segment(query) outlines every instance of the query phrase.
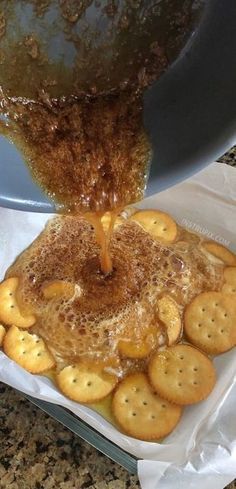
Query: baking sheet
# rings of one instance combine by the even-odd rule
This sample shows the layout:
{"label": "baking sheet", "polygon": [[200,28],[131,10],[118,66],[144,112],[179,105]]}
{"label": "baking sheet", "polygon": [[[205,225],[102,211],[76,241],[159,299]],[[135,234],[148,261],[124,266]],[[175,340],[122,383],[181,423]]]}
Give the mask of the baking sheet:
{"label": "baking sheet", "polygon": [[[181,485],[181,489],[204,487],[204,489],[220,489],[236,477],[236,427],[235,416],[236,394],[236,349],[214,359],[218,375],[217,385],[209,398],[195,406],[187,407],[181,420],[175,431],[160,444],[139,441],[122,434],[98,414],[89,408],[70,401],[61,394],[50,380],[42,376],[33,376],[24,370],[0,352],[0,380],[32,396],[61,405],[69,409],[123,449],[141,459],[138,463],[139,478],[143,489],[175,489]],[[206,235],[236,251],[236,170],[230,167],[215,163],[192,178],[166,191],[144,200],[140,206],[148,208],[154,207],[170,212],[176,219],[179,224]],[[49,216],[44,214],[26,213],[0,208],[0,278],[2,279],[7,268],[15,258],[38,234],[43,228]]]}

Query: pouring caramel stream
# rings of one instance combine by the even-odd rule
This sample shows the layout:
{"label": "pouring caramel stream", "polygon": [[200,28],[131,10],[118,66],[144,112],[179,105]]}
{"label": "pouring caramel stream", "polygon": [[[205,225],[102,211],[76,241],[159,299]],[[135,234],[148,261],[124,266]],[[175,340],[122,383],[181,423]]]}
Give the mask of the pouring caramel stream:
{"label": "pouring caramel stream", "polygon": [[[3,104],[8,117],[8,124],[5,128],[5,133],[22,150],[33,176],[46,192],[56,203],[57,210],[65,214],[82,214],[92,224],[100,250],[101,271],[106,275],[112,272],[112,262],[109,252],[110,240],[117,215],[124,207],[141,199],[144,195],[151,152],[150,145],[142,124],[142,105],[140,93],[125,92],[92,99],[75,99],[68,101],[51,101],[50,107],[40,103],[25,101],[14,101],[5,98]],[[110,212],[110,223],[107,229],[103,228],[102,219],[105,212]]]}
{"label": "pouring caramel stream", "polygon": [[[144,195],[151,153],[150,145],[143,126],[143,91],[160,77],[185,43],[195,22],[196,10],[194,0],[166,0],[156,7],[150,2],[123,2],[118,8],[112,3],[105,6],[95,2],[96,18],[108,26],[100,37],[90,21],[90,3],[65,1],[61,2],[24,0],[18,2],[2,1],[0,35],[1,44],[0,63],[2,67],[0,75],[0,113],[6,117],[6,124],[0,121],[0,132],[11,140],[21,150],[33,177],[46,193],[56,204],[56,209],[66,213],[98,213],[90,217],[100,248],[101,271],[108,275],[112,269],[109,247],[117,209],[141,200]],[[71,68],[51,57],[51,41],[59,34],[62,50],[64,41],[76,55]],[[106,211],[113,211],[109,229],[104,231],[102,224],[102,213]],[[52,26],[47,17],[52,6],[56,15]],[[25,21],[30,18],[30,36],[25,33]]]}
{"label": "pouring caramel stream", "polygon": [[94,213],[89,213],[85,214],[85,218],[91,223],[94,228],[95,236],[100,249],[100,257],[99,255],[100,261],[101,271],[105,276],[111,273],[113,269],[111,256],[110,251],[110,242],[114,227],[116,219],[119,213],[119,209],[110,213],[110,221],[107,229],[104,229],[103,222],[102,224],[102,219],[105,214],[100,212]]}

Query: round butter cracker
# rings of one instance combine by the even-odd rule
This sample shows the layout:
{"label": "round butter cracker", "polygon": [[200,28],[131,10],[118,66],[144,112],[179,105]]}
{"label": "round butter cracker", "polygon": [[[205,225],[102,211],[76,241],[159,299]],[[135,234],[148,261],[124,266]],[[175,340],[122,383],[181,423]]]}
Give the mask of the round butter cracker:
{"label": "round butter cracker", "polygon": [[59,388],[65,396],[76,402],[85,403],[93,403],[102,399],[112,392],[118,381],[118,377],[102,370],[98,371],[97,367],[93,368],[90,364],[87,365],[83,363],[78,363],[76,364],[67,366],[60,371],[57,377],[57,381]]}
{"label": "round butter cracker", "polygon": [[136,373],[128,376],[119,383],[113,397],[112,404],[112,411],[115,418],[124,432],[132,437],[147,441],[160,439],[168,435],[176,426],[181,416],[182,411],[181,407],[173,405],[159,397],[153,390],[146,375],[142,373]]}
{"label": "round butter cracker", "polygon": [[226,267],[224,270],[224,280],[225,282],[222,288],[222,292],[227,293],[236,293],[236,267]]}
{"label": "round butter cracker", "polygon": [[181,334],[182,328],[181,319],[178,306],[176,302],[168,295],[164,295],[164,296],[157,300],[157,313],[158,317],[166,327],[166,331],[168,339],[169,346],[175,343],[179,338]]}
{"label": "round butter cracker", "polygon": [[5,335],[3,343],[3,347],[5,354],[26,370],[32,373],[37,374],[44,372],[54,367],[55,361],[52,355],[45,345],[44,341],[35,334],[31,334],[24,330],[21,330],[15,326],[12,326]]}
{"label": "round butter cracker", "polygon": [[216,242],[212,241],[207,241],[202,243],[202,247],[209,253],[218,259],[222,262],[227,265],[232,266],[236,265],[236,255],[229,250],[225,247]]}
{"label": "round butter cracker", "polygon": [[167,214],[161,211],[155,210],[143,210],[137,212],[131,216],[131,220],[136,222],[142,227],[153,237],[159,240],[167,243],[175,241],[177,234],[177,226],[174,220]]}
{"label": "round butter cracker", "polygon": [[185,344],[178,344],[160,352],[154,354],[148,366],[148,373],[150,381],[153,387],[158,394],[169,401],[180,405],[184,405],[196,403],[206,398],[210,393],[215,385],[216,379],[215,370],[213,364],[209,358],[197,349]]}
{"label": "round butter cracker", "polygon": [[4,337],[5,337],[6,331],[3,325],[0,324],[0,346],[2,346]]}
{"label": "round butter cracker", "polygon": [[135,359],[141,359],[147,357],[151,352],[158,344],[158,340],[161,333],[161,331],[156,325],[151,325],[145,330],[145,334],[139,338],[135,339],[120,340],[118,344],[118,348],[119,352],[123,357]]}
{"label": "round butter cracker", "polygon": [[236,344],[236,303],[234,295],[221,292],[203,292],[193,299],[193,300],[186,308],[184,315],[184,329],[186,336],[190,342],[208,354],[215,355],[228,351]]}
{"label": "round butter cracker", "polygon": [[13,325],[17,326],[21,328],[29,328],[35,323],[36,319],[34,315],[24,316],[22,315],[16,300],[16,291],[19,284],[19,280],[16,276],[5,280],[0,284],[0,321],[9,326]]}

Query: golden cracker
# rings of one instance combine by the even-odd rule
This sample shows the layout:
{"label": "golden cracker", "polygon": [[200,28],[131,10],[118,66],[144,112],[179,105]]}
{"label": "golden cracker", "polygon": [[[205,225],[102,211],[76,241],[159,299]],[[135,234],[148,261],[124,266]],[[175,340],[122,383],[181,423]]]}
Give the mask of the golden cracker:
{"label": "golden cracker", "polygon": [[14,325],[23,328],[29,328],[35,323],[36,319],[33,315],[23,316],[20,311],[19,307],[16,300],[16,291],[19,284],[19,279],[15,277],[4,280],[0,285],[0,321],[9,326]]}
{"label": "golden cracker", "polygon": [[84,403],[94,403],[106,397],[114,388],[118,381],[118,377],[102,370],[98,371],[98,369],[94,368],[90,365],[81,364],[77,363],[77,364],[68,366],[61,370],[57,377],[57,382],[60,389],[65,396],[77,402]]}
{"label": "golden cracker", "polygon": [[75,292],[75,287],[72,283],[61,280],[54,280],[43,284],[42,289],[42,291],[44,298],[49,299],[64,297],[70,299],[68,298],[74,297],[73,296]]}
{"label": "golden cracker", "polygon": [[2,346],[4,337],[5,337],[6,331],[3,325],[0,324],[0,346]]}
{"label": "golden cracker", "polygon": [[225,283],[222,287],[222,292],[228,294],[235,294],[236,292],[236,286],[228,283]]}
{"label": "golden cracker", "polygon": [[236,267],[228,267],[224,269],[224,280],[225,282],[222,288],[222,292],[227,293],[236,293]]}
{"label": "golden cracker", "polygon": [[12,326],[8,331],[5,336],[3,344],[4,351],[9,357],[26,370],[34,374],[38,374],[46,371],[54,367],[55,361],[52,355],[47,348],[43,340],[35,334],[31,334],[24,330],[20,330],[17,326]]}
{"label": "golden cracker", "polygon": [[177,233],[177,226],[174,220],[167,214],[161,211],[155,210],[143,210],[139,211],[132,215],[130,219],[136,222],[144,228],[147,232],[151,234],[151,236],[167,243],[172,242],[176,239]]}
{"label": "golden cracker", "polygon": [[178,305],[169,295],[165,295],[159,299],[158,298],[157,305],[157,313],[158,317],[162,322],[165,325],[168,339],[169,346],[173,344],[177,341],[180,336],[182,328],[180,315]]}
{"label": "golden cracker", "polygon": [[236,344],[236,303],[234,294],[227,294],[220,292],[203,292],[193,299],[193,300],[186,308],[184,316],[184,331],[189,341],[202,350],[209,354],[219,354],[229,350]]}
{"label": "golden cracker", "polygon": [[226,283],[229,283],[233,285],[236,285],[236,267],[226,267],[224,270],[224,279]]}
{"label": "golden cracker", "polygon": [[174,346],[170,347],[163,351],[154,354],[148,366],[148,373],[151,384],[158,394],[169,401],[180,405],[184,405],[196,403],[206,398],[212,390],[216,381],[216,376],[213,364],[209,358],[197,349],[189,345],[183,344],[179,344]]}
{"label": "golden cracker", "polygon": [[163,399],[156,394],[149,383],[146,375],[142,373],[136,373],[128,376],[119,383],[113,397],[112,404],[112,411],[115,418],[124,432],[132,437],[147,441],[160,439],[168,435],[176,426],[180,418],[182,411],[180,406],[174,405]]}
{"label": "golden cracker", "polygon": [[232,266],[236,265],[236,255],[229,250],[223,246],[215,242],[211,241],[207,241],[202,243],[202,247],[209,253],[220,260],[227,265]]}
{"label": "golden cracker", "polygon": [[161,332],[156,326],[152,325],[146,329],[145,334],[138,338],[134,339],[120,340],[118,344],[118,349],[120,354],[124,357],[135,359],[140,359],[144,358],[150,354],[153,349],[157,346],[158,342],[158,338]]}

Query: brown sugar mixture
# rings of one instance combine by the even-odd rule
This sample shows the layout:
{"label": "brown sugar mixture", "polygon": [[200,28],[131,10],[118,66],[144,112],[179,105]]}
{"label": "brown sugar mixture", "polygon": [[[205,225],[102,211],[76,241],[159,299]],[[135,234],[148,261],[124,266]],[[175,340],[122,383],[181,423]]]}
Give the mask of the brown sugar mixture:
{"label": "brown sugar mixture", "polygon": [[10,106],[9,111],[16,127],[16,138],[21,146],[22,137],[26,144],[22,147],[28,163],[35,177],[53,198],[63,205],[63,209],[75,212],[98,211],[107,211],[141,199],[147,176],[147,166],[150,159],[150,150],[147,138],[142,127],[141,100],[135,95],[122,93],[118,95],[66,102],[53,101],[49,107],[39,104],[27,104],[15,103],[14,107]]}
{"label": "brown sugar mixture", "polygon": [[[151,157],[151,147],[143,126],[142,108],[142,97],[144,89],[158,79],[179,52],[191,32],[198,9],[193,0],[166,0],[156,3],[139,0],[119,2],[95,2],[63,0],[59,2],[23,0],[19,2],[12,1],[1,1],[0,20],[0,63],[1,67],[0,82],[1,91],[0,100],[1,111],[7,119],[5,126],[1,123],[1,129],[21,150],[35,180],[56,203],[59,211],[77,213],[114,211],[143,198]],[[101,258],[101,269],[107,273],[113,269],[101,227],[97,235],[102,249]],[[95,227],[99,228],[99,221]]]}
{"label": "brown sugar mixture", "polygon": [[[143,1],[107,2],[76,2],[68,0],[58,2],[38,1],[1,2],[0,21],[0,61],[1,65],[0,84],[2,91],[0,99],[2,112],[9,118],[5,131],[21,150],[34,178],[51,198],[55,200],[63,210],[77,212],[113,210],[139,200],[143,197],[151,154],[151,149],[142,123],[142,94],[144,89],[160,76],[182,47],[193,26],[195,7],[193,0],[167,0],[155,4]],[[63,67],[57,59],[58,42],[60,47],[59,53],[64,63]],[[94,21],[90,10],[93,6],[96,12]],[[67,67],[73,52],[73,62]],[[99,31],[101,23],[104,30]]]}
{"label": "brown sugar mixture", "polygon": [[[23,314],[34,313],[38,319],[33,330],[44,338],[51,347],[65,359],[73,362],[80,358],[104,361],[114,357],[119,358],[119,340],[134,340],[137,345],[143,343],[143,339],[154,323],[156,332],[162,326],[155,314],[155,306],[157,297],[166,292],[177,302],[181,315],[184,307],[195,296],[203,290],[218,290],[222,282],[222,266],[210,263],[200,248],[201,239],[179,228],[177,241],[166,245],[152,238],[141,226],[129,220],[121,221],[115,229],[111,238],[110,251],[113,267],[112,273],[105,275],[100,271],[99,250],[92,226],[84,218],[73,216],[55,218],[49,222],[45,230],[33,244],[19,256],[7,273],[6,277],[19,277],[18,300]],[[44,293],[44,288],[56,281],[62,281],[73,285],[68,295],[67,287],[62,289],[62,295],[46,299]],[[138,366],[144,368],[142,362]]]}

